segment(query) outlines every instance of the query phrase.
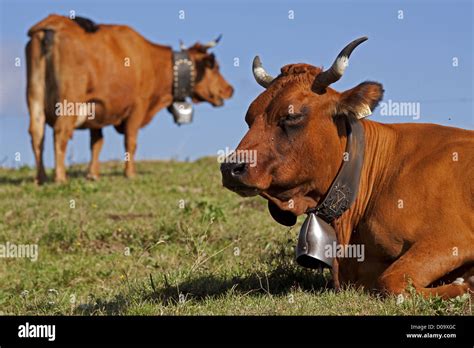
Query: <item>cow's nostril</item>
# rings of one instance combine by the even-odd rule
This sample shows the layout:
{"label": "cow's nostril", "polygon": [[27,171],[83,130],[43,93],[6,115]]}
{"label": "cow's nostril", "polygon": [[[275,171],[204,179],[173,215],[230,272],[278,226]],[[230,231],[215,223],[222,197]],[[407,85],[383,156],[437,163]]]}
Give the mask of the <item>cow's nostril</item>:
{"label": "cow's nostril", "polygon": [[232,176],[239,176],[244,174],[246,170],[247,164],[243,162],[241,163],[235,163],[232,168],[231,171]]}

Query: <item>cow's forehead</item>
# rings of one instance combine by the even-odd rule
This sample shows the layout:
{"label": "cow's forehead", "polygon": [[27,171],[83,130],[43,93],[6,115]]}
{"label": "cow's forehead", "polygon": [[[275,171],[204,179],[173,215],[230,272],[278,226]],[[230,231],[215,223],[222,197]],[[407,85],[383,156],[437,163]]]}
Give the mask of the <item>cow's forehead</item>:
{"label": "cow's forehead", "polygon": [[290,79],[287,76],[284,82],[283,80],[276,81],[266,90],[259,95],[252,103],[249,108],[247,115],[250,117],[255,117],[266,112],[274,113],[287,108],[293,104],[297,104],[312,95],[311,89],[311,85],[308,81],[294,78]]}

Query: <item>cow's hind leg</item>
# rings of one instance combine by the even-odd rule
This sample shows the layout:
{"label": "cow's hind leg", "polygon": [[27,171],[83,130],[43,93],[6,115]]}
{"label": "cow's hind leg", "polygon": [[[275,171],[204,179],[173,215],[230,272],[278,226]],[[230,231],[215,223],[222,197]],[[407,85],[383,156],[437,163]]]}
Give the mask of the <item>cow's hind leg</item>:
{"label": "cow's hind leg", "polygon": [[435,296],[439,296],[445,299],[454,297],[474,291],[474,281],[470,278],[465,281],[457,280],[450,284],[429,288],[429,285],[446,274],[474,260],[472,248],[468,243],[456,243],[444,240],[443,245],[419,242],[415,244],[401,257],[388,268],[381,276],[378,280],[378,287],[385,292],[395,294],[401,294],[405,293],[410,284],[415,288],[416,292],[426,297]]}
{"label": "cow's hind leg", "polygon": [[90,140],[91,152],[91,159],[87,176],[88,179],[93,180],[98,180],[99,176],[99,156],[104,142],[102,129],[90,129],[91,141]]}
{"label": "cow's hind leg", "polygon": [[29,132],[31,137],[31,142],[35,158],[36,170],[37,170],[35,182],[40,185],[45,182],[47,178],[44,167],[43,160],[44,135],[45,129],[45,109],[44,105],[45,99],[45,58],[41,52],[41,35],[35,35],[27,45],[26,49],[28,78],[27,89],[27,99],[30,116]]}
{"label": "cow's hind leg", "polygon": [[44,142],[45,124],[45,117],[44,110],[34,101],[29,101],[30,115],[30,120],[29,131],[31,138],[31,142],[34,154],[36,167],[36,175],[35,182],[40,185],[44,183],[48,179],[44,168],[43,157]]}
{"label": "cow's hind leg", "polygon": [[54,139],[55,161],[55,182],[59,183],[66,182],[65,158],[66,154],[67,144],[69,140],[72,136],[74,129],[74,121],[75,117],[62,116],[59,117],[54,126]]}

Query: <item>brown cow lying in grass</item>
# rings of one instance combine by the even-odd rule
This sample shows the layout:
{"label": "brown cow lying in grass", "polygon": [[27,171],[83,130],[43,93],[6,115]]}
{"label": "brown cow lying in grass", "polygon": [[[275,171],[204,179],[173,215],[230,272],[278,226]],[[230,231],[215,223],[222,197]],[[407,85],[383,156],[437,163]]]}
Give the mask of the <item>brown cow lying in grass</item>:
{"label": "brown cow lying in grass", "polygon": [[[28,33],[31,38],[26,47],[28,80],[27,95],[30,118],[30,131],[37,170],[37,183],[43,183],[46,177],[42,159],[45,122],[54,128],[55,181],[62,182],[66,180],[64,161],[68,141],[76,128],[90,129],[92,153],[88,177],[96,180],[99,175],[99,156],[103,143],[102,127],[113,124],[118,131],[125,134],[125,176],[130,177],[135,175],[134,159],[138,130],[148,124],[159,110],[172,104],[174,100],[173,52],[170,47],[153,44],[128,26],[116,25],[97,25],[89,20],[77,16],[75,20],[57,15],[51,15],[32,27]],[[207,101],[214,106],[222,106],[223,100],[231,97],[233,89],[221,75],[214,55],[206,52],[218,42],[213,41],[208,44],[196,44],[185,50],[193,72],[189,96],[195,102]]]}
{"label": "brown cow lying in grass", "polygon": [[254,74],[257,82],[266,88],[250,105],[245,118],[249,129],[235,152],[257,151],[258,163],[251,166],[244,161],[222,164],[223,185],[243,196],[260,195],[268,200],[270,212],[277,221],[285,225],[295,225],[297,216],[313,210],[326,195],[343,162],[347,136],[346,119],[362,126],[365,137],[365,148],[356,200],[332,223],[339,245],[360,244],[365,246],[365,256],[362,262],[353,258],[335,258],[332,270],[336,289],[345,284],[355,284],[371,290],[378,289],[388,293],[403,294],[411,284],[418,293],[449,298],[472,292],[474,288],[474,135],[472,131],[430,124],[383,124],[365,119],[382,98],[383,90],[380,83],[366,82],[341,93],[328,87],[342,76],[352,50],[367,38],[361,38],[348,45],[340,54],[331,68],[325,71],[307,64],[293,64],[284,66],[276,79],[266,73],[257,56],[254,62]]}

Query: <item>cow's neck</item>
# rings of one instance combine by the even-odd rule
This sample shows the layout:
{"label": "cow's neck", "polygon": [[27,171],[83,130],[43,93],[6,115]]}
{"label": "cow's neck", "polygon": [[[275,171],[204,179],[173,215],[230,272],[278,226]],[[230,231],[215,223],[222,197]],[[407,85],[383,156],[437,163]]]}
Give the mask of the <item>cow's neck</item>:
{"label": "cow's neck", "polygon": [[170,105],[173,101],[173,81],[172,58],[172,50],[170,47],[158,45],[154,45],[153,53],[154,69],[154,76],[150,76],[149,78],[154,78],[155,82],[154,92],[153,92],[156,102],[151,113],[153,115],[162,109]]}
{"label": "cow's neck", "polygon": [[362,220],[370,215],[370,204],[381,191],[384,186],[384,179],[389,176],[390,166],[390,159],[395,147],[396,139],[395,133],[386,125],[367,120],[361,121],[364,128],[365,138],[364,162],[362,167],[359,188],[357,197],[354,203],[347,212],[334,222],[334,225],[339,243],[345,244],[349,243],[352,234]]}
{"label": "cow's neck", "polygon": [[[333,226],[335,230],[338,243],[344,245],[350,244],[353,237],[357,238],[358,228],[363,225],[365,219],[370,220],[371,209],[372,203],[376,201],[377,197],[381,192],[386,184],[384,180],[392,175],[390,168],[395,165],[391,162],[392,154],[396,148],[396,136],[389,126],[376,122],[365,120],[361,122],[364,128],[366,144],[364,154],[364,163],[362,168],[358,195],[353,205],[338,219],[333,222]],[[335,259],[333,263],[332,273],[335,288],[339,288],[341,284],[348,281],[358,274],[357,268],[360,264],[349,259]],[[340,267],[340,262],[345,263],[344,267]]]}

